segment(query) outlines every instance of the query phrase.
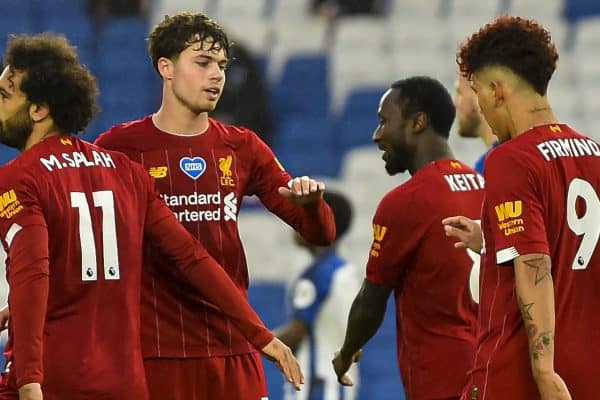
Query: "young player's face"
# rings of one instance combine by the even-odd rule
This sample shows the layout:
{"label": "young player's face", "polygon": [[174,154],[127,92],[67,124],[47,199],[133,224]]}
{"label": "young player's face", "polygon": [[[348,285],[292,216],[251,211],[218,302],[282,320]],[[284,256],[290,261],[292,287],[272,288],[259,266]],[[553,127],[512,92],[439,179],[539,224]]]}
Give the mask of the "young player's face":
{"label": "young player's face", "polygon": [[478,131],[479,127],[482,122],[482,116],[478,104],[477,97],[471,88],[470,83],[466,78],[459,76],[456,81],[455,86],[455,93],[454,102],[456,109],[458,130],[458,134],[462,137],[478,137]]}
{"label": "young player's face", "polygon": [[172,78],[172,88],[174,96],[191,111],[196,114],[213,111],[216,106],[222,92],[225,81],[225,72],[228,62],[224,49],[211,49],[213,39],[209,38],[203,42],[193,43],[180,53],[178,58],[174,62]]}
{"label": "young player's face", "polygon": [[411,152],[409,127],[410,125],[408,120],[404,119],[401,109],[396,100],[398,95],[397,89],[390,89],[382,97],[378,111],[379,123],[373,135],[373,140],[383,152],[382,158],[385,162],[385,167],[388,174],[393,175],[397,173],[406,171],[409,167],[411,162],[410,156]]}
{"label": "young player's face", "polygon": [[12,71],[7,65],[0,76],[0,142],[8,146],[19,149],[23,149],[33,130],[33,122],[29,113],[30,103],[23,92],[19,89],[23,76],[22,72]]}

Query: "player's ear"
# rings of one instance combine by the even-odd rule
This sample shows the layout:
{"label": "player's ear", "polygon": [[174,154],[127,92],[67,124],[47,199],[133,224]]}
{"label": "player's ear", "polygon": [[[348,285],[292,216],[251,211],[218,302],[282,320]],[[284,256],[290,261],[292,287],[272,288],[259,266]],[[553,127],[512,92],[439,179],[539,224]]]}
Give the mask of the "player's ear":
{"label": "player's ear", "polygon": [[158,59],[157,64],[157,68],[161,76],[164,80],[168,80],[172,79],[173,73],[173,66],[174,68],[173,62],[169,59],[165,57],[162,57]]}
{"label": "player's ear", "polygon": [[428,119],[427,115],[423,112],[416,112],[413,116],[412,121],[413,129],[415,133],[419,133],[425,129],[428,123]]}
{"label": "player's ear", "polygon": [[38,104],[32,103],[29,106],[29,114],[31,119],[35,122],[39,122],[43,120],[49,116],[50,112],[49,106],[45,103]]}
{"label": "player's ear", "polygon": [[500,107],[504,105],[505,101],[504,96],[505,92],[504,87],[505,83],[503,81],[497,80],[492,80],[490,83],[490,88],[493,99],[496,107]]}

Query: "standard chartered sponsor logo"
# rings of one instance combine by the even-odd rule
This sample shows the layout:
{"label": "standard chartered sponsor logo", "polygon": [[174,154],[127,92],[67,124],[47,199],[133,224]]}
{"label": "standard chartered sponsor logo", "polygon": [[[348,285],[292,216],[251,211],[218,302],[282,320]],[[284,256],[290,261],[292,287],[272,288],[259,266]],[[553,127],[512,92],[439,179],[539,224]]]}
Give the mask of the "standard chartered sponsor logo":
{"label": "standard chartered sponsor logo", "polygon": [[237,200],[234,193],[232,192],[224,196],[224,205],[225,221],[237,221]]}
{"label": "standard chartered sponsor logo", "polygon": [[237,221],[237,200],[235,193],[231,192],[224,196],[220,192],[210,193],[201,193],[193,192],[193,193],[173,195],[165,194],[161,194],[162,198],[168,206],[174,209],[174,214],[180,222],[219,221],[224,213],[224,221]]}

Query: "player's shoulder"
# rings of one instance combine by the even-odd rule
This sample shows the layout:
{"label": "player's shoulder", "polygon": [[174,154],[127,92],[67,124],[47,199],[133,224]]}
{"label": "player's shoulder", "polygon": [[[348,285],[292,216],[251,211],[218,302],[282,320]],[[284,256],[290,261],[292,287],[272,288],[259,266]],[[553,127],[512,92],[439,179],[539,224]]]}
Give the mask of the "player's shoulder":
{"label": "player's shoulder", "polygon": [[130,160],[125,154],[119,151],[104,147],[96,142],[92,143],[78,139],[76,140],[80,143],[79,145],[83,147],[87,147],[90,151],[94,151],[98,153],[102,153],[110,155],[111,159],[117,163],[121,164],[130,165],[135,165],[135,163]]}
{"label": "player's shoulder", "polygon": [[260,139],[256,133],[250,129],[242,126],[227,124],[212,118],[209,118],[209,124],[219,135],[226,143],[233,147],[237,147],[256,143],[260,142]]}
{"label": "player's shoulder", "polygon": [[139,143],[139,141],[143,141],[147,136],[149,124],[151,124],[151,116],[146,116],[140,119],[121,123],[114,126],[105,132],[99,135],[94,144],[96,144],[106,148],[109,148],[116,144],[131,143]]}
{"label": "player's shoulder", "polygon": [[413,196],[413,188],[409,181],[399,185],[388,191],[380,200],[377,209],[378,213],[393,214],[397,213],[400,209],[404,208]]}
{"label": "player's shoulder", "polygon": [[14,177],[20,180],[29,176],[33,176],[37,175],[42,165],[40,160],[44,155],[42,146],[34,146],[26,151],[22,152],[5,164],[0,169],[0,180],[7,181],[15,181]]}

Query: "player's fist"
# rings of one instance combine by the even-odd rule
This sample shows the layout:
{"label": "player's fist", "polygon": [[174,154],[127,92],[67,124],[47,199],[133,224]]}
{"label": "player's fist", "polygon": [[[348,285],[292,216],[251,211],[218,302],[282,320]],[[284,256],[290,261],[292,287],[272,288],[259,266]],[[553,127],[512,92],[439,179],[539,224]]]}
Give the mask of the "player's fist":
{"label": "player's fist", "polygon": [[296,204],[301,205],[312,203],[320,199],[325,189],[325,185],[322,181],[318,181],[307,176],[293,178],[288,184],[289,188],[283,187],[279,187],[279,194]]}
{"label": "player's fist", "polygon": [[261,350],[263,355],[276,364],[288,381],[295,386],[296,390],[300,390],[304,380],[300,366],[293,354],[290,348],[277,338],[275,338],[270,342]]}
{"label": "player's fist", "polygon": [[362,350],[359,350],[350,357],[345,357],[340,350],[336,352],[332,361],[333,367],[337,377],[338,377],[338,382],[344,386],[353,386],[353,382],[348,375],[346,375],[352,364],[358,362],[362,354]]}

